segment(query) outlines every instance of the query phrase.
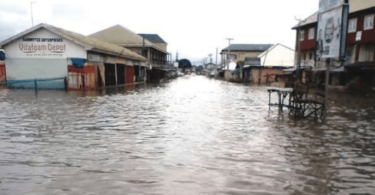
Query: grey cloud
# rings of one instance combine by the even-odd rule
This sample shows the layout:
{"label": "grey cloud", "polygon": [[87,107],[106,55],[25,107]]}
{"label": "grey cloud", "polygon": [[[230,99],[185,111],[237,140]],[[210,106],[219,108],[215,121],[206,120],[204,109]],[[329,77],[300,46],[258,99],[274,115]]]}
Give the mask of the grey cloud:
{"label": "grey cloud", "polygon": [[31,22],[23,21],[19,21],[16,23],[11,23],[0,19],[0,42],[13,36],[20,32],[25,30],[31,27]]}

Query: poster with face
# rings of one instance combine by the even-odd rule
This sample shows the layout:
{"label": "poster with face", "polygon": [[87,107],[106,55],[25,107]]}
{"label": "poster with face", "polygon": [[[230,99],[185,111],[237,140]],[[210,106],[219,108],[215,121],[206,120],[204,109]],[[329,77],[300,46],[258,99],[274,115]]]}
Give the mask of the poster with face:
{"label": "poster with face", "polygon": [[325,58],[340,58],[340,49],[342,37],[342,23],[343,9],[344,8],[340,7],[333,10],[320,14],[319,17],[317,33],[316,47],[317,49],[317,56],[318,60]]}

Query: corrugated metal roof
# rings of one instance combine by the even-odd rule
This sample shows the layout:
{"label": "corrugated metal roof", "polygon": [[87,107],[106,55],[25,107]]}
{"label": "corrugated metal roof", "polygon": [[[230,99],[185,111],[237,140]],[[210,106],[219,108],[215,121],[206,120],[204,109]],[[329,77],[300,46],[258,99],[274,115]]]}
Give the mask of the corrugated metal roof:
{"label": "corrugated metal roof", "polygon": [[167,44],[166,43],[158,34],[139,34],[139,35],[148,40],[152,42],[153,43],[163,43]]}
{"label": "corrugated metal roof", "polygon": [[222,51],[230,51],[228,50],[235,51],[265,51],[274,45],[272,44],[232,44],[228,47],[223,49]]}
{"label": "corrugated metal roof", "polygon": [[79,45],[83,46],[86,49],[84,50],[101,52],[105,53],[109,53],[113,55],[136,60],[143,61],[147,61],[147,59],[140,55],[125,48],[103,41],[93,38],[87,37],[83,35],[73,32],[60,28],[47,24],[42,23],[16,35],[0,43],[0,45],[4,45],[9,43],[19,38],[37,30],[41,28],[44,28],[50,31]]}
{"label": "corrugated metal roof", "polygon": [[151,47],[160,51],[164,53],[166,53],[167,52],[157,46],[147,39],[145,39],[143,43],[143,41],[143,37],[126,28],[121,25],[116,25],[100,31],[93,34],[89,35],[89,37],[94,38],[108,42],[124,47],[143,47],[143,44],[147,47]]}

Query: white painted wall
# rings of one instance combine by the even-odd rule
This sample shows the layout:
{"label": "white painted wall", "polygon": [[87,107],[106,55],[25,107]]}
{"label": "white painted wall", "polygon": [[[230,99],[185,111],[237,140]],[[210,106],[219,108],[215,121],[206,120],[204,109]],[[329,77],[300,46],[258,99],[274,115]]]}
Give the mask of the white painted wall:
{"label": "white painted wall", "polygon": [[[67,76],[67,59],[29,59],[21,58],[17,59],[13,58],[8,58],[6,61],[7,80],[10,81],[14,80],[35,79],[50,78],[63,77]],[[57,80],[59,81],[38,82],[38,88],[64,88],[64,80]],[[13,86],[29,88],[34,88],[34,83],[22,83],[20,84],[16,84]]]}
{"label": "white painted wall", "polygon": [[261,65],[266,66],[283,66],[287,67],[294,66],[294,62],[295,52],[292,50],[281,45],[276,45],[273,49],[269,50],[269,52],[261,57]]}
{"label": "white painted wall", "polygon": [[[58,59],[74,58],[72,57],[79,58],[87,58],[87,51],[81,46],[76,44],[53,33],[45,29],[40,29],[12,42],[7,45],[3,46],[6,52],[6,58],[27,58]],[[22,46],[27,45],[35,47],[36,46],[42,48],[43,46],[45,50],[37,51],[29,53],[25,50],[22,50]],[[50,39],[48,38],[62,39],[62,42],[43,42],[43,39]],[[28,41],[24,41],[23,38],[38,38],[41,40]],[[54,49],[54,47],[61,47],[65,49],[63,51]]]}
{"label": "white painted wall", "polygon": [[[6,63],[7,80],[10,81],[14,80],[37,79],[62,77],[66,77],[68,74],[68,64],[72,62],[67,58],[87,58],[87,52],[83,47],[61,37],[45,29],[40,29],[14,41],[3,47],[7,54],[5,63]],[[38,87],[47,88],[63,88],[64,86],[63,80],[58,81],[44,82],[38,82]],[[15,85],[15,86],[20,87],[32,88],[35,83],[24,83]],[[26,44],[27,45],[34,48],[38,47],[37,50],[24,49]],[[48,41],[42,39],[50,39],[50,37],[59,41]],[[26,41],[22,38],[33,38],[33,41]]]}

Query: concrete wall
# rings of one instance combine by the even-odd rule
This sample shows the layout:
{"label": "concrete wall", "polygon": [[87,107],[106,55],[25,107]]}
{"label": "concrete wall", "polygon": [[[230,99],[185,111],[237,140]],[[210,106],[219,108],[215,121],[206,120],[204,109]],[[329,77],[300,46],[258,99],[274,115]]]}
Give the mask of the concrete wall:
{"label": "concrete wall", "polygon": [[[29,59],[21,58],[17,59],[13,58],[6,58],[6,65],[7,81],[29,79],[33,79],[37,78],[39,79],[46,78],[67,77],[67,67],[68,63],[66,59]],[[57,80],[59,81],[38,82],[38,88],[64,88],[64,80]],[[21,84],[17,84],[11,85],[15,87],[33,88],[35,83],[22,83]]]}
{"label": "concrete wall", "polygon": [[[261,78],[260,82],[261,82],[260,84],[266,84],[267,80],[268,79],[265,77],[268,73],[268,75],[273,74],[283,74],[283,69],[267,68],[253,68],[252,71],[253,83],[255,84],[259,84],[259,77],[260,78]],[[270,79],[267,81],[271,82],[274,82],[275,76],[269,77]]]}

